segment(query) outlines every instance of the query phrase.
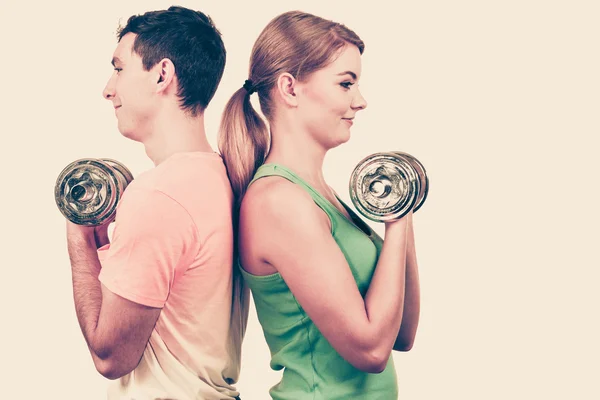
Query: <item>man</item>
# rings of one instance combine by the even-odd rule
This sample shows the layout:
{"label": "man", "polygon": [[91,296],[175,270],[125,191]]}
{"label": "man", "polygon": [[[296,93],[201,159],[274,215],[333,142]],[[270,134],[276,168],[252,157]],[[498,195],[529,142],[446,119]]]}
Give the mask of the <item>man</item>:
{"label": "man", "polygon": [[223,73],[226,54],[219,32],[206,14],[179,7],[131,17],[118,34],[118,43],[111,62],[115,69],[102,94],[114,106],[120,132],[126,137],[142,143],[155,166],[130,183],[119,202],[112,239],[109,243],[107,226],[86,227],[67,222],[67,240],[72,269],[74,297],[78,320],[97,370],[111,381],[108,399],[238,399],[239,393],[233,386],[239,375],[241,346],[248,310],[240,281],[233,271],[232,192],[221,157],[213,151],[205,135],[204,112],[215,92]]}

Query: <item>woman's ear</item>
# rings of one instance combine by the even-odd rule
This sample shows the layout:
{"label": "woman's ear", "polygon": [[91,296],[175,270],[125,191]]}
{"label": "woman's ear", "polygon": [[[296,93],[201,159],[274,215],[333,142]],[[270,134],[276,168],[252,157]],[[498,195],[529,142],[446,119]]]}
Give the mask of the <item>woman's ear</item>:
{"label": "woman's ear", "polygon": [[278,97],[286,104],[290,107],[297,107],[297,100],[296,91],[297,81],[291,74],[286,72],[279,75],[276,82],[276,92]]}

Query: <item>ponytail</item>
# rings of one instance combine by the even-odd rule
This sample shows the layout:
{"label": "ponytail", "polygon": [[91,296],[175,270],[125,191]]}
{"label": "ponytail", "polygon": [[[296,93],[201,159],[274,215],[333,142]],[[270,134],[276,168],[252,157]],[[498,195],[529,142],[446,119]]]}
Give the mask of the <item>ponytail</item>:
{"label": "ponytail", "polygon": [[228,102],[223,112],[218,137],[218,147],[226,166],[229,178],[235,197],[236,208],[240,206],[244,194],[257,169],[263,164],[270,146],[270,135],[264,122],[254,109],[250,101],[250,94],[244,87],[236,91]]}

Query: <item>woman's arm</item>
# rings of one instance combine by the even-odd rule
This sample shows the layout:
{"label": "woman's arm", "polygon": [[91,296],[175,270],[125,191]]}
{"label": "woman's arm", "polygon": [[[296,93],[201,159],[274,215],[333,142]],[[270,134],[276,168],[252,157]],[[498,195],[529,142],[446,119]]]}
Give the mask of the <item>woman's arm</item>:
{"label": "woman's arm", "polygon": [[406,217],[409,218],[408,225],[408,242],[406,262],[406,270],[404,303],[402,315],[403,315],[399,332],[394,345],[393,349],[399,351],[408,351],[412,348],[415,338],[419,320],[420,310],[420,288],[413,226],[413,218],[411,213]]}
{"label": "woman's arm", "polygon": [[257,264],[263,263],[273,267],[279,272],[301,306],[325,337],[341,356],[357,368],[369,372],[380,372],[384,370],[401,326],[405,297],[406,262],[409,232],[409,216],[386,224],[385,241],[368,292],[363,300],[346,259],[331,234],[328,218],[314,203],[310,195],[292,183],[279,178],[255,183],[248,192],[242,205],[240,223],[240,248],[244,267],[251,273]]}

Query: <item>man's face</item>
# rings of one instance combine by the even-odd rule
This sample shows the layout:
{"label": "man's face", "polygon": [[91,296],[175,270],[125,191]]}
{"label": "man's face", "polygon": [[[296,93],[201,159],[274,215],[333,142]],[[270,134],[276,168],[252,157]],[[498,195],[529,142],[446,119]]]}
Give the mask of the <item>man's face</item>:
{"label": "man's face", "polygon": [[136,35],[128,32],[120,41],[113,55],[112,63],[114,67],[114,71],[107,83],[102,95],[113,103],[118,123],[118,129],[124,136],[137,141],[143,141],[148,134],[151,118],[155,113],[156,103],[156,84],[160,76],[153,68],[149,71],[144,70],[141,57],[133,51],[133,46]]}

